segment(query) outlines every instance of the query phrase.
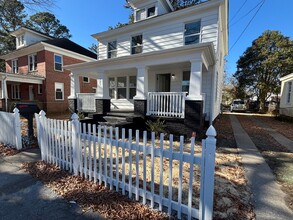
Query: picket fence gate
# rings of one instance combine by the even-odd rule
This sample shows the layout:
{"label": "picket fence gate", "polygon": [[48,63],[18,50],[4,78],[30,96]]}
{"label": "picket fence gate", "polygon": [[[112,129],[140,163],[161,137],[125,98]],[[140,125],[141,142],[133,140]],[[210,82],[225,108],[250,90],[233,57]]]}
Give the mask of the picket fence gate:
{"label": "picket fence gate", "polygon": [[[135,141],[132,137],[132,130],[130,129],[126,140],[125,129],[122,129],[122,134],[120,139],[118,128],[112,128],[112,127],[81,124],[78,119],[77,113],[72,115],[71,121],[66,121],[46,118],[46,114],[43,110],[39,114],[35,114],[37,125],[37,132],[39,144],[41,151],[42,160],[59,166],[60,168],[68,170],[75,175],[79,175],[104,185],[112,190],[120,191],[123,195],[127,195],[131,198],[148,205],[153,209],[156,203],[161,212],[164,206],[170,215],[175,210],[179,219],[184,215],[189,219],[195,218],[206,220],[212,219],[213,207],[214,175],[216,140],[216,130],[211,126],[207,132],[207,139],[202,141],[202,152],[201,156],[195,155],[195,138],[191,138],[191,148],[190,153],[183,152],[184,140],[182,135],[180,138],[180,152],[173,151],[173,135],[170,135],[170,144],[169,149],[163,149],[164,141],[164,134],[160,135],[159,147],[155,147],[155,133],[151,133],[151,144],[147,144],[147,132],[143,131],[143,140],[140,144],[139,130],[135,132]],[[198,209],[192,206],[192,201],[194,170],[194,165],[200,166],[200,200]],[[188,205],[182,203],[182,177],[183,163],[190,163],[188,193]],[[178,197],[177,201],[172,200],[172,183],[172,164],[176,159],[179,163],[179,174]],[[163,159],[169,160],[168,181],[168,197],[163,196]],[[146,168],[148,156],[151,162],[151,176],[148,182],[151,186],[147,188]],[[159,172],[159,189],[159,193],[155,193],[155,187],[154,178],[155,172]],[[156,156],[159,160],[159,168],[153,166]],[[139,164],[141,160],[144,169],[140,170]],[[128,152],[128,158],[124,157],[126,152]],[[122,171],[118,170],[120,164]],[[128,173],[126,173],[126,165],[128,168]],[[135,177],[132,176],[135,169]],[[142,175],[142,179],[138,178]]]}
{"label": "picket fence gate", "polygon": [[0,120],[1,124],[0,133],[0,143],[14,147],[18,150],[22,149],[21,127],[20,124],[20,116],[18,108],[14,108],[13,113],[6,112],[0,111]]}

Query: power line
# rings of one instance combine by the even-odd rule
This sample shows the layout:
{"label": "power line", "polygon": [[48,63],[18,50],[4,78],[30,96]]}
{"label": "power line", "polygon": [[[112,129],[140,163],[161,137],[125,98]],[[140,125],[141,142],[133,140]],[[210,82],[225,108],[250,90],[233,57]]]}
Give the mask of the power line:
{"label": "power line", "polygon": [[232,24],[230,25],[229,23],[229,27],[231,27],[238,23],[238,22],[247,16],[253,11],[261,4],[262,4],[262,1],[260,2],[254,7],[244,15],[235,22]]}
{"label": "power line", "polygon": [[247,0],[245,0],[245,1],[242,5],[234,15],[231,19],[230,22],[234,20],[233,19],[237,16],[240,11],[244,6],[246,4]]}
{"label": "power line", "polygon": [[240,39],[244,33],[247,29],[248,27],[251,23],[262,7],[264,5],[265,1],[266,0],[263,0],[261,5],[260,6],[257,10],[256,12],[251,19],[244,29],[241,33],[240,35],[232,46],[229,50],[229,52],[233,49],[236,44]]}

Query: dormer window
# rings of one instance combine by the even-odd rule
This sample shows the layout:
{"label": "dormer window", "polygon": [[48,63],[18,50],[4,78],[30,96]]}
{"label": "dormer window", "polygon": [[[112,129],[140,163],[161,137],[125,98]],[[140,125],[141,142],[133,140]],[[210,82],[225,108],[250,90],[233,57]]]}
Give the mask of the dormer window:
{"label": "dormer window", "polygon": [[185,24],[185,30],[184,35],[185,41],[185,45],[196,44],[200,42],[200,36],[201,22],[199,21],[195,22]]}
{"label": "dormer window", "polygon": [[23,46],[24,44],[24,35],[21,35],[16,38],[17,40],[17,46],[20,47],[18,46]]}
{"label": "dormer window", "polygon": [[154,6],[149,8],[148,7],[147,13],[147,17],[150,17],[155,15],[156,13],[156,7]]}
{"label": "dormer window", "polygon": [[136,21],[144,20],[144,19],[152,17],[156,15],[157,15],[156,8],[156,6],[150,6],[152,7],[147,7],[139,10],[137,11],[136,12]]}

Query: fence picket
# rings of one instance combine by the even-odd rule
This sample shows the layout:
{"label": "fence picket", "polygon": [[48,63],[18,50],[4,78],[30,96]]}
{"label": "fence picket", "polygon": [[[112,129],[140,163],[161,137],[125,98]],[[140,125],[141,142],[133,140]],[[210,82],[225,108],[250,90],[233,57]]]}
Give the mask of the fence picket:
{"label": "fence picket", "polygon": [[136,193],[135,191],[136,198],[135,196],[136,201],[139,201],[139,130],[136,130],[136,157],[135,156],[136,164]]}
{"label": "fence picket", "polygon": [[183,169],[183,153],[184,137],[182,136],[180,136],[180,152],[179,169],[179,179],[178,196],[178,212],[177,210],[178,216],[181,216],[181,212],[182,196],[182,185]]}
{"label": "fence picket", "polygon": [[146,204],[146,149],[147,137],[147,133],[145,130],[143,133],[143,204]]}
{"label": "fence picket", "polygon": [[113,180],[112,182],[113,178],[113,155],[112,157],[113,153],[112,145],[113,137],[113,128],[111,125],[110,130],[110,141],[109,139],[110,143],[110,190],[113,190]]}
{"label": "fence picket", "polygon": [[122,194],[125,195],[125,130],[123,127],[122,132]]}
{"label": "fence picket", "polygon": [[129,165],[129,174],[128,178],[129,186],[129,197],[131,200],[132,196],[132,129],[129,129],[128,136],[129,136],[128,141],[129,155],[128,159]]}
{"label": "fence picket", "polygon": [[169,139],[170,141],[169,158],[169,178],[168,195],[168,214],[170,215],[172,211],[172,195],[173,197],[172,190],[172,169],[173,165],[172,167],[173,157],[173,135],[170,135]]}
{"label": "fence picket", "polygon": [[97,128],[95,123],[93,126],[93,152],[94,168],[93,172],[94,176],[94,183],[97,183],[97,157],[96,144],[97,140],[96,142],[96,130]]}
{"label": "fence picket", "polygon": [[102,143],[101,132],[102,132],[101,125],[98,125],[98,138],[99,142],[98,143],[99,159],[99,183],[101,186],[102,182],[102,162],[101,147],[101,141]]}
{"label": "fence picket", "polygon": [[118,193],[119,189],[119,129],[117,126],[115,129],[116,148],[116,161],[115,165],[116,169],[116,190]]}
{"label": "fence picket", "polygon": [[107,179],[108,175],[107,174],[107,126],[104,126],[104,131],[103,129],[104,133],[104,179],[105,187],[107,187]]}
{"label": "fence picket", "polygon": [[162,206],[163,190],[163,151],[164,139],[164,135],[162,132],[160,135],[160,182],[159,191],[160,199],[159,206],[159,210],[162,211]]}
{"label": "fence picket", "polygon": [[[191,220],[192,208],[192,200],[193,184],[192,186],[193,180],[193,171],[194,167],[193,163],[190,163],[189,185],[188,196],[188,220]],[[191,155],[193,156],[195,151],[194,150],[195,139],[193,136],[191,139]]]}
{"label": "fence picket", "polygon": [[92,137],[94,137],[90,134],[92,133],[91,128],[91,124],[88,124],[88,158],[87,156],[88,164],[88,178],[91,182],[92,178]]}
{"label": "fence picket", "polygon": [[154,181],[155,183],[154,174],[154,168],[155,170],[154,163],[154,159],[155,143],[155,132],[152,132],[151,145],[151,208],[155,207],[154,206]]}

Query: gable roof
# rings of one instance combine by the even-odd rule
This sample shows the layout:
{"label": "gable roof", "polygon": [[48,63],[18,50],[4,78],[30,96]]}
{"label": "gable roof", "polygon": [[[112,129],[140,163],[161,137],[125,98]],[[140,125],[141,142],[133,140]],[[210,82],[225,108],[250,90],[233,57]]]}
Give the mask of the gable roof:
{"label": "gable roof", "polygon": [[64,49],[80,54],[96,59],[97,59],[97,54],[96,54],[85,48],[70,40],[65,38],[58,38],[60,39],[54,38],[56,39],[41,41],[43,42],[60,48]]}

